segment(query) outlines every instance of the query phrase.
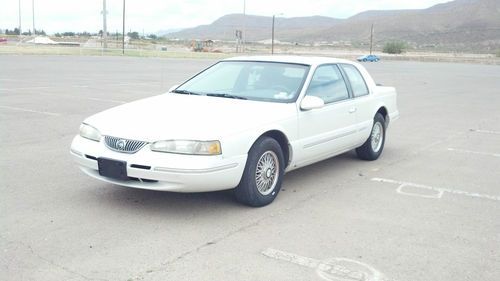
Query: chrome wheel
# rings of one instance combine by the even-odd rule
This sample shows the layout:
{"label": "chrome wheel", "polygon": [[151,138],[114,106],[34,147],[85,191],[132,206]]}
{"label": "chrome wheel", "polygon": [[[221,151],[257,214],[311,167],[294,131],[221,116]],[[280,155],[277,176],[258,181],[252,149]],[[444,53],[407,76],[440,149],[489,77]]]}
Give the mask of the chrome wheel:
{"label": "chrome wheel", "polygon": [[271,193],[274,189],[277,183],[279,176],[279,162],[278,157],[275,152],[271,151],[267,151],[262,154],[257,163],[255,175],[255,180],[257,188],[260,194],[267,195]]}
{"label": "chrome wheel", "polygon": [[384,133],[383,126],[380,122],[376,122],[373,127],[371,134],[371,146],[374,152],[376,153],[381,149],[383,141]]}

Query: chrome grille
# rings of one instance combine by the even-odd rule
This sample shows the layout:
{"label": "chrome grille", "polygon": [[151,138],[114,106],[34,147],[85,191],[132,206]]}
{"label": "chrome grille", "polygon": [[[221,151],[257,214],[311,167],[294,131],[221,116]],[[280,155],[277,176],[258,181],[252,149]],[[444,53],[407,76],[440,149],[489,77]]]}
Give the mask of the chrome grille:
{"label": "chrome grille", "polygon": [[110,149],[118,152],[129,153],[134,153],[138,151],[142,148],[148,143],[146,142],[126,139],[115,137],[109,136],[105,136],[105,142],[106,146]]}

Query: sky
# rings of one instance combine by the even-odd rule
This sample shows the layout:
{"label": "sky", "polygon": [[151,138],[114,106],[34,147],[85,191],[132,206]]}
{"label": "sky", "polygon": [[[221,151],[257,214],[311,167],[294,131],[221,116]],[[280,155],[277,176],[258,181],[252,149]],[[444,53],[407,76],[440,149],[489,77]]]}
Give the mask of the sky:
{"label": "sky", "polygon": [[[449,0],[318,0],[311,1],[269,0],[186,0],[179,1],[160,0],[126,0],[126,31],[135,31],[148,33],[155,33],[161,30],[177,29],[209,24],[224,15],[234,13],[243,13],[244,2],[247,14],[269,16],[280,13],[282,17],[291,17],[319,15],[340,18],[346,18],[366,10],[403,9],[413,9],[426,8],[439,3],[449,2]],[[21,27],[24,32],[33,28],[32,2],[35,7],[35,28],[44,30],[48,33],[71,31],[80,32],[84,31],[97,32],[102,29],[102,16],[103,0],[2,0],[0,4],[0,29],[13,29],[19,26],[19,2],[21,6]],[[123,0],[107,0],[108,21],[108,32],[113,33],[122,29],[122,22]]]}

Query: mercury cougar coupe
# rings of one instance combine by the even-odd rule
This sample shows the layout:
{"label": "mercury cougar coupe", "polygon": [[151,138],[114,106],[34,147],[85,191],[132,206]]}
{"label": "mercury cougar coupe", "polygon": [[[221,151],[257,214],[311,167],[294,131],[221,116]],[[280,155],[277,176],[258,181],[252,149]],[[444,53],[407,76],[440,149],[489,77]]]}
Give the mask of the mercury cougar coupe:
{"label": "mercury cougar coupe", "polygon": [[355,149],[360,159],[376,160],[382,152],[386,138],[386,130],[390,122],[399,117],[395,88],[377,86],[363,66],[351,61],[324,57],[276,56],[231,57],[218,62],[166,93],[118,106],[85,118],[71,145],[70,152],[82,171],[94,178],[121,186],[164,191],[187,192],[199,192],[234,189],[235,198],[240,202],[252,206],[263,206],[271,203],[280,191],[284,173],[334,156]]}

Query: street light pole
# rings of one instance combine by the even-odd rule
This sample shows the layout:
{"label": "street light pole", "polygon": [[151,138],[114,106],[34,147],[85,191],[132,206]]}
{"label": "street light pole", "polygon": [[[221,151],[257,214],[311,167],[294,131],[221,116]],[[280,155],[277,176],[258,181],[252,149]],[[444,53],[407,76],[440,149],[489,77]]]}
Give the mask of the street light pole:
{"label": "street light pole", "polygon": [[34,0],[32,0],[32,9],[33,25],[33,33],[36,37],[35,21],[35,11],[34,4]]}
{"label": "street light pole", "polygon": [[272,45],[271,54],[274,54],[274,37],[275,21],[275,15],[273,15],[272,20],[272,43],[271,41]]}
{"label": "street light pole", "polygon": [[107,14],[106,5],[106,0],[103,0],[103,35],[103,46],[105,50],[107,47],[107,25],[106,18]]}
{"label": "street light pole", "polygon": [[22,33],[21,28],[21,0],[19,0],[19,35],[20,37]]}

